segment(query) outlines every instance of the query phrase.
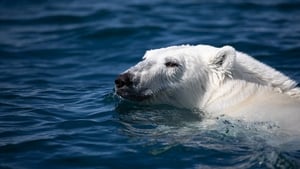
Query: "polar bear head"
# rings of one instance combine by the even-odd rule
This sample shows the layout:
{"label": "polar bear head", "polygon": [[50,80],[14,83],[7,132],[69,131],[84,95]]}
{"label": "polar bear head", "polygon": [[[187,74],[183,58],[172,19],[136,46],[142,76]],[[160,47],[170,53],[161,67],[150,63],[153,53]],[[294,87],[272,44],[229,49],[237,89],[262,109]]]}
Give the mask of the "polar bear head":
{"label": "polar bear head", "polygon": [[231,77],[232,68],[235,62],[236,54],[235,49],[229,46],[218,48],[206,45],[191,46],[187,45],[176,46],[147,51],[144,56],[143,60],[120,75],[118,77],[115,81],[115,88],[118,95],[126,99],[151,104],[168,104],[186,108],[197,107],[208,88],[219,85]]}
{"label": "polar bear head", "polygon": [[246,54],[236,51],[233,47],[227,46],[219,48],[207,45],[199,45],[195,46],[185,45],[180,46],[175,46],[147,51],[144,56],[142,61],[127,70],[116,78],[115,83],[115,88],[116,94],[128,100],[136,101],[144,103],[155,104],[167,104],[187,108],[197,108],[202,102],[203,98],[210,98],[211,92],[223,90],[225,82],[241,82],[245,84],[253,83],[262,86],[266,86],[278,92],[287,94],[293,97],[300,98],[300,90],[297,86],[297,83],[280,72],[258,61]]}

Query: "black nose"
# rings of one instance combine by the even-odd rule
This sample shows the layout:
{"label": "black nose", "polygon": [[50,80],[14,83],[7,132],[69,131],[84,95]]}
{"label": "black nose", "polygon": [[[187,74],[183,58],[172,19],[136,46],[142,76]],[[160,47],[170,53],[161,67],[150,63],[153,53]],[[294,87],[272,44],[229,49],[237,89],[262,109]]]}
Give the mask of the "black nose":
{"label": "black nose", "polygon": [[125,86],[129,87],[132,86],[133,82],[132,81],[132,74],[128,73],[125,73],[120,75],[116,78],[115,83],[115,84],[117,88],[121,88]]}

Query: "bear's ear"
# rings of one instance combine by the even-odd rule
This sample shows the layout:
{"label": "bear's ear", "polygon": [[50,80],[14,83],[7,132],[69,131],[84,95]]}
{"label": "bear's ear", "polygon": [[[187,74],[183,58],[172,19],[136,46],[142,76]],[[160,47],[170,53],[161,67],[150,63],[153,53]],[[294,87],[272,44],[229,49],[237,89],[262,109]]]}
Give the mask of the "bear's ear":
{"label": "bear's ear", "polygon": [[236,55],[236,52],[234,48],[230,46],[225,46],[221,48],[220,49],[215,56],[213,56],[210,60],[210,65],[215,68],[217,69],[221,69],[227,71],[232,68]]}

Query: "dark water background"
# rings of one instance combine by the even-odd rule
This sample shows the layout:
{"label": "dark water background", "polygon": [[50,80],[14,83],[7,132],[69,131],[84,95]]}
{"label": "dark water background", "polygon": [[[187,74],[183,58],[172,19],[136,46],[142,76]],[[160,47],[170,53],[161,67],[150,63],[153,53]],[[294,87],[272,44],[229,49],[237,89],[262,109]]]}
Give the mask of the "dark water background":
{"label": "dark water background", "polygon": [[246,124],[220,118],[213,126],[208,120],[204,120],[189,111],[165,106],[141,106],[120,102],[113,94],[113,81],[117,75],[140,60],[145,50],[179,44],[208,44],[216,46],[231,45],[237,49],[247,53],[287,74],[295,80],[300,81],[300,1],[292,0],[249,1],[237,0],[202,1],[194,0],[177,1],[169,0],[133,0],[129,1],[121,0],[102,1],[98,0],[61,0],[57,1],[31,0],[0,0],[0,168],[8,169],[75,168],[223,168],[300,168],[300,150],[299,141],[289,141],[290,136],[274,134],[270,125],[258,124]]}

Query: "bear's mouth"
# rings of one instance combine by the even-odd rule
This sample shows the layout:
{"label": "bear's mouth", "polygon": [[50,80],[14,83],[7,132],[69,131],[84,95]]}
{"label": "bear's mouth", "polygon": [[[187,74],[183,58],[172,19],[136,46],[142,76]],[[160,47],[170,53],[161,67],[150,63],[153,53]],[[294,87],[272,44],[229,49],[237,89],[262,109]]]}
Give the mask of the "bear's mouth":
{"label": "bear's mouth", "polygon": [[127,100],[141,102],[147,100],[153,96],[153,93],[151,89],[145,88],[137,87],[139,82],[138,81],[136,77],[134,81],[134,75],[131,73],[129,71],[118,76],[115,81],[115,94],[116,94],[122,98]]}
{"label": "bear's mouth", "polygon": [[117,92],[115,92],[118,96],[122,97],[122,98],[127,100],[140,102],[150,99],[152,96],[151,92],[146,92],[148,90],[144,90],[146,91],[144,92],[138,92],[132,89],[128,88],[124,89],[118,89],[114,90]]}

